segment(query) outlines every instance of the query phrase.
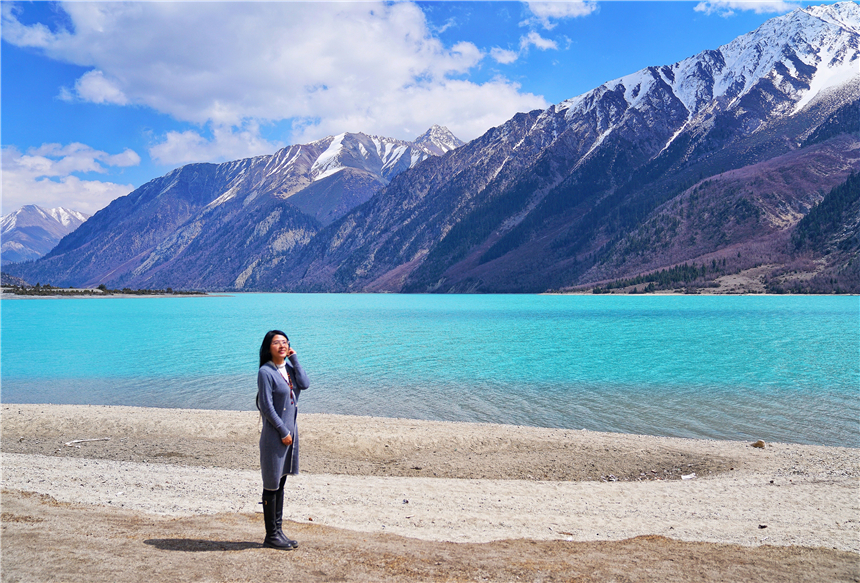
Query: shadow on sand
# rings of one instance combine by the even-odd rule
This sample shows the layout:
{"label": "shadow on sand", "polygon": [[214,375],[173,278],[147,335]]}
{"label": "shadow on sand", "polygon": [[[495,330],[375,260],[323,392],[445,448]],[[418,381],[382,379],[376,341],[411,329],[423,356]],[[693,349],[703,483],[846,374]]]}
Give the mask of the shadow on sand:
{"label": "shadow on sand", "polygon": [[262,548],[262,543],[257,542],[235,541],[224,541],[178,538],[173,538],[169,539],[149,539],[144,541],[144,543],[155,547],[161,550],[190,552],[225,551],[240,551],[244,550]]}

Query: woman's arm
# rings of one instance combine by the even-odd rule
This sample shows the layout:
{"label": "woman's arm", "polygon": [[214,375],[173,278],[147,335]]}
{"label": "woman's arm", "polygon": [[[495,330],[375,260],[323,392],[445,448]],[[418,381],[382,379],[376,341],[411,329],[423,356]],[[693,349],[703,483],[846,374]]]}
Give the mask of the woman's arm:
{"label": "woman's arm", "polygon": [[306,390],[309,386],[309,380],[298,360],[297,355],[294,351],[289,357],[289,361],[293,368],[295,373],[294,377],[296,382],[296,389],[301,390]]}
{"label": "woman's arm", "polygon": [[258,387],[257,405],[263,417],[277,429],[283,441],[290,433],[275,409],[273,401],[272,392],[274,380],[270,373],[261,367],[258,373],[257,383]]}

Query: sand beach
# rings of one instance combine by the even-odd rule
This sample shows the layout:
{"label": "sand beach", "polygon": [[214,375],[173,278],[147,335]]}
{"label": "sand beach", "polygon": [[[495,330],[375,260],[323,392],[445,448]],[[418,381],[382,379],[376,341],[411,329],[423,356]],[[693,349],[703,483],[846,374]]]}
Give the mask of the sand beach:
{"label": "sand beach", "polygon": [[770,443],[759,449],[748,442],[698,440],[527,427],[310,414],[300,416],[301,475],[288,478],[285,506],[286,532],[302,544],[296,552],[262,549],[257,413],[121,407],[2,404],[2,581],[254,581],[274,571],[288,581],[860,581],[860,453],[858,449]]}

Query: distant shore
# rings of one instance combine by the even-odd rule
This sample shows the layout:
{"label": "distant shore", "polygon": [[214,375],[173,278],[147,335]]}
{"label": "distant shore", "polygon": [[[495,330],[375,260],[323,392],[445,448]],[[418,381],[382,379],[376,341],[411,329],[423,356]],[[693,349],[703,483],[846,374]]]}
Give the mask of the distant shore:
{"label": "distant shore", "polygon": [[[734,296],[777,297],[795,296],[802,297],[834,296],[857,297],[858,294],[776,294],[761,292],[745,292],[723,291],[713,289],[703,290],[701,292],[691,293],[679,290],[667,290],[645,293],[638,293],[634,294],[622,292],[594,294],[590,291],[555,291],[543,292],[534,295],[562,295],[595,297],[600,296],[627,297],[660,296],[686,296],[693,295]],[[61,295],[19,295],[0,290],[0,299],[64,299],[73,298],[77,299],[140,298],[177,298],[226,297],[238,294],[255,293],[291,293],[289,292],[204,292],[191,294],[183,293],[161,294],[127,294],[119,293],[105,294],[65,293]]]}
{"label": "distant shore", "polygon": [[8,292],[5,289],[0,292],[0,299],[8,300],[11,299],[66,299],[70,298],[81,299],[81,298],[88,299],[131,298],[176,298],[207,297],[221,295],[227,295],[220,293],[161,293],[145,294],[129,293],[88,293],[82,292],[78,293],[73,291],[55,294],[17,294]]}

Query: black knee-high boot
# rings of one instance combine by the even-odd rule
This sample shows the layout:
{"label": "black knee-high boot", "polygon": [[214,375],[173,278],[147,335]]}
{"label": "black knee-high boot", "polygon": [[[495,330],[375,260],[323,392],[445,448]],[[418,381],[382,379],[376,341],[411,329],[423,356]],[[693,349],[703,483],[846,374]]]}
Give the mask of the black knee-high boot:
{"label": "black knee-high boot", "polygon": [[291,550],[294,548],[290,543],[279,531],[276,521],[276,501],[278,491],[263,490],[263,494],[262,498],[263,504],[263,509],[266,534],[263,544],[264,547],[274,548],[284,550]]}
{"label": "black knee-high boot", "polygon": [[285,475],[281,480],[279,489],[276,491],[275,500],[275,523],[277,532],[283,540],[287,542],[292,548],[298,547],[298,542],[287,537],[282,530],[283,508],[284,492],[284,488],[286,477]]}

